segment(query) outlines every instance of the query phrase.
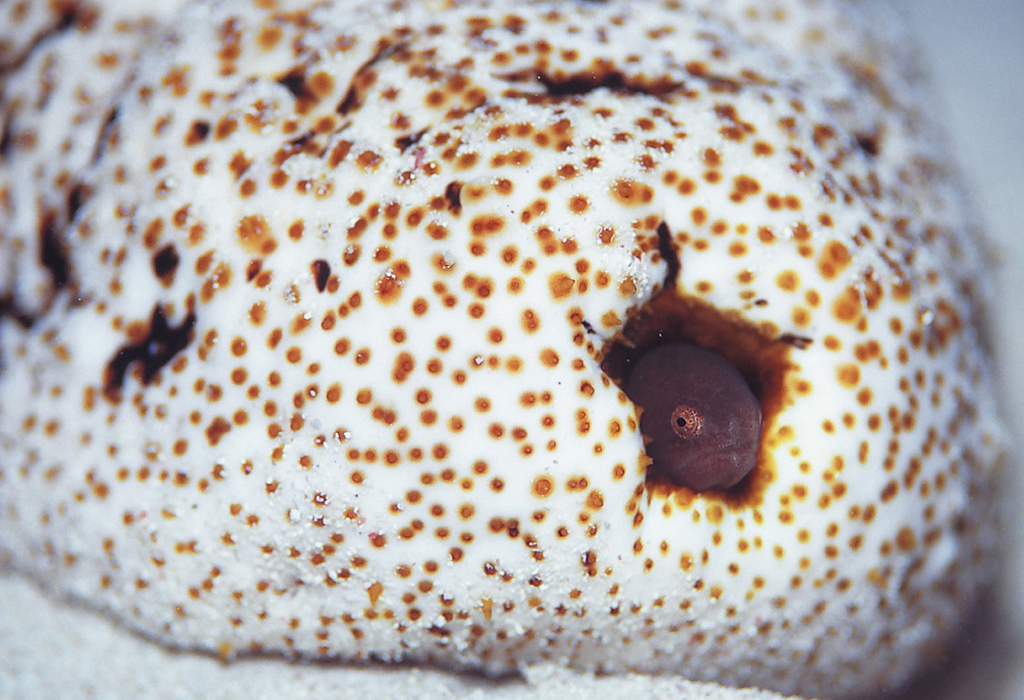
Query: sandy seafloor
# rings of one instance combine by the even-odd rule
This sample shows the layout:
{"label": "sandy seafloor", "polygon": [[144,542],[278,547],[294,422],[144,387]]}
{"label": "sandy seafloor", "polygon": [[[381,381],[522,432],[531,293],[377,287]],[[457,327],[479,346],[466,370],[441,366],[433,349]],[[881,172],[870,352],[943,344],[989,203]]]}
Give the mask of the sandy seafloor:
{"label": "sandy seafloor", "polygon": [[[500,688],[431,672],[397,671],[383,674],[333,669],[328,677],[315,672],[302,683],[303,671],[267,660],[228,669],[210,659],[173,656],[114,628],[98,616],[43,602],[29,586],[0,574],[0,700],[47,698],[253,698],[415,698],[472,697],[481,700],[534,696],[567,700],[604,695],[603,700],[653,698],[714,698],[700,688],[677,681],[663,683],[624,678],[600,687],[549,671],[536,672],[550,693],[537,695],[512,687]],[[978,211],[991,235],[999,262],[992,270],[999,283],[994,309],[1000,383],[1009,426],[1016,441],[1024,445],[1024,0],[888,0],[907,15],[920,40],[960,164],[979,203]],[[1018,449],[1005,474],[1007,524],[998,582],[944,666],[916,684],[898,700],[1024,700],[1024,509],[1024,450]],[[146,666],[167,663],[177,668],[162,683],[145,673]]]}

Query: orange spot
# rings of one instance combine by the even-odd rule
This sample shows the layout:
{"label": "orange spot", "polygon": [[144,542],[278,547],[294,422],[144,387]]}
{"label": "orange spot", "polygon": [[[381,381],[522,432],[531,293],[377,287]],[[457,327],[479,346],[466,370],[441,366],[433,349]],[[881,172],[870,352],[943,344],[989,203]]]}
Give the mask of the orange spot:
{"label": "orange spot", "polygon": [[565,274],[560,272],[552,274],[549,280],[549,285],[552,295],[556,299],[562,299],[571,294],[577,281]]}
{"label": "orange spot", "polygon": [[848,250],[844,244],[838,241],[832,241],[825,246],[818,264],[819,271],[825,279],[833,279],[849,266],[851,261],[851,256]]}
{"label": "orange spot", "polygon": [[746,175],[741,175],[734,178],[734,185],[732,193],[730,195],[730,199],[735,202],[740,203],[749,196],[758,194],[761,190],[760,182]]}
{"label": "orange spot", "polygon": [[918,546],[918,542],[914,533],[909,527],[905,527],[898,532],[896,539],[896,545],[900,550],[905,552],[913,550]]}
{"label": "orange spot", "polygon": [[554,485],[552,479],[547,476],[539,476],[534,481],[532,488],[534,494],[539,497],[544,498],[548,497],[554,491]]}
{"label": "orange spot", "polygon": [[405,381],[413,370],[415,365],[414,357],[406,351],[399,354],[395,361],[392,377],[396,383],[401,383]]}
{"label": "orange spot", "polygon": [[377,170],[383,161],[383,155],[371,150],[366,150],[359,154],[356,159],[357,164],[363,171],[373,171]]}
{"label": "orange spot", "polygon": [[263,215],[250,215],[240,220],[237,229],[237,234],[245,251],[255,255],[267,255],[276,249],[277,244],[270,231],[269,225]]}
{"label": "orange spot", "polygon": [[225,434],[231,430],[231,423],[220,417],[216,417],[207,428],[205,432],[210,445],[215,446]]}
{"label": "orange spot", "polygon": [[800,284],[800,280],[798,275],[795,271],[787,270],[780,273],[776,280],[777,286],[784,291],[793,292],[799,288]]}
{"label": "orange spot", "polygon": [[533,333],[540,327],[540,321],[536,313],[532,309],[528,309],[522,313],[521,323],[524,330],[528,333]]}
{"label": "orange spot", "polygon": [[856,387],[860,380],[860,370],[855,364],[847,364],[839,367],[837,371],[837,378],[842,385],[848,388]]}
{"label": "orange spot", "polygon": [[231,283],[231,268],[223,263],[219,263],[210,277],[205,280],[201,290],[200,298],[204,303],[208,303],[217,291],[226,287]]}
{"label": "orange spot", "polygon": [[556,351],[550,348],[546,348],[540,352],[540,361],[546,366],[552,368],[558,365],[560,360]]}
{"label": "orange spot", "polygon": [[902,302],[908,301],[911,297],[912,290],[912,286],[910,282],[904,279],[897,279],[892,285],[892,290],[893,298]]}
{"label": "orange spot", "polygon": [[602,324],[605,328],[614,328],[618,326],[622,323],[621,319],[615,311],[610,311],[603,315],[601,320]]}
{"label": "orange spot", "polygon": [[894,481],[889,481],[882,491],[880,496],[883,503],[887,503],[893,499],[898,493],[899,489],[898,484]]}
{"label": "orange spot", "polygon": [[371,605],[375,605],[384,589],[383,585],[378,582],[376,582],[367,588],[367,592]]}
{"label": "orange spot", "polygon": [[403,261],[399,261],[378,278],[375,284],[375,292],[377,297],[382,303],[391,304],[398,300],[405,281],[409,276],[411,271],[407,262]]}
{"label": "orange spot", "polygon": [[858,321],[862,313],[862,303],[861,298],[856,289],[850,287],[839,297],[835,301],[833,305],[833,314],[836,319],[843,323],[854,323]]}
{"label": "orange spot", "polygon": [[654,195],[653,189],[648,185],[631,180],[625,179],[620,179],[615,182],[611,188],[611,193],[615,200],[621,204],[627,206],[634,206],[651,202]]}
{"label": "orange spot", "polygon": [[474,217],[470,224],[470,229],[473,235],[483,237],[498,234],[505,228],[505,219],[500,216],[492,214],[485,214]]}

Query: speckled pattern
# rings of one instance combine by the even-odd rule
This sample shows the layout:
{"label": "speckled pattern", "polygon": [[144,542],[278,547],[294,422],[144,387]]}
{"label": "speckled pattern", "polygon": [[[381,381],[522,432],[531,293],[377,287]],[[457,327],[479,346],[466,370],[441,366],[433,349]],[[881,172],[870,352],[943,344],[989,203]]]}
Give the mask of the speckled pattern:
{"label": "speckled pattern", "polygon": [[[18,640],[0,636],[5,655],[0,670],[0,697],[21,700],[136,700],[271,700],[407,700],[590,700],[594,698],[661,700],[785,700],[783,696],[764,690],[746,689],[689,681],[680,677],[631,674],[596,675],[545,663],[523,668],[521,674],[493,679],[420,666],[348,665],[286,661],[274,657],[240,658],[226,665],[213,656],[178,652],[138,639],[92,611],[82,610],[45,597],[26,580],[0,575],[0,588],[6,605],[18,608]],[[7,608],[0,608],[0,620],[6,619]]]}
{"label": "speckled pattern", "polygon": [[[811,695],[850,696],[897,685],[939,651],[989,572],[992,478],[1003,451],[986,356],[984,257],[898,27],[874,5],[858,3],[540,2],[278,3],[272,1],[163,4],[158,17],[125,7],[0,5],[15,30],[0,37],[3,88],[0,137],[0,558],[60,593],[84,599],[161,642],[233,656],[253,651],[356,660],[403,660],[500,673],[541,660],[608,672],[661,672]],[[645,348],[681,338],[715,351],[737,366],[761,401],[764,422],[757,466],[735,489],[696,493],[669,483],[645,455],[636,408],[620,387]]]}

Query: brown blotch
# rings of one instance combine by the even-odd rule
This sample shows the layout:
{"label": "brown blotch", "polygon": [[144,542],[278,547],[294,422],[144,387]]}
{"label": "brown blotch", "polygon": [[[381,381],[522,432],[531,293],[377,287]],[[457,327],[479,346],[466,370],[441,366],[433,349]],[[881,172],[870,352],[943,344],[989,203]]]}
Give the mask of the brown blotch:
{"label": "brown blotch", "polygon": [[447,208],[452,214],[457,215],[461,212],[462,207],[461,194],[463,183],[458,181],[452,181],[447,186],[445,190],[444,196],[447,201]]}
{"label": "brown blotch", "polygon": [[532,68],[503,74],[496,76],[513,84],[542,85],[545,89],[546,95],[540,96],[532,91],[520,91],[512,88],[504,92],[507,96],[520,97],[532,101],[539,101],[543,98],[550,100],[562,100],[584,95],[599,89],[607,89],[620,94],[645,94],[660,97],[666,96],[680,88],[681,84],[667,77],[650,78],[645,75],[628,75],[615,69],[609,61],[595,61],[589,70],[570,74],[558,73],[552,74]]}
{"label": "brown blotch", "polygon": [[675,289],[678,282],[678,278],[681,267],[678,253],[674,244],[672,233],[664,221],[659,224],[657,231],[659,253],[666,264],[666,272],[663,284],[663,289]]}
{"label": "brown blotch", "polygon": [[871,133],[859,133],[855,135],[855,139],[858,146],[864,153],[872,157],[877,157],[881,150],[882,134],[878,131]]}
{"label": "brown blotch", "polygon": [[286,88],[294,96],[296,112],[301,115],[306,113],[320,101],[317,93],[306,80],[305,67],[300,65],[279,76],[276,82]]}
{"label": "brown blotch", "polygon": [[163,286],[170,287],[173,283],[175,275],[180,259],[173,244],[168,244],[155,254],[152,261],[154,273],[160,280]]}
{"label": "brown blotch", "polygon": [[316,286],[319,292],[324,292],[327,286],[331,273],[331,268],[329,263],[323,259],[317,259],[310,265],[314,276]]}
{"label": "brown blotch", "polygon": [[790,345],[800,350],[804,350],[810,347],[814,342],[812,338],[790,334],[784,334],[779,337],[779,341]]}
{"label": "brown blotch", "polygon": [[252,282],[262,271],[262,259],[252,259],[248,264],[246,270],[246,278],[247,282]]}
{"label": "brown blotch", "polygon": [[349,86],[343,99],[336,109],[337,113],[343,116],[361,107],[366,93],[377,80],[377,74],[373,66],[386,58],[399,52],[404,48],[402,44],[395,45],[390,40],[382,39],[377,45],[374,55],[364,64],[357,71],[354,78]]}
{"label": "brown blotch", "polygon": [[194,146],[205,140],[211,131],[211,125],[207,121],[195,120],[190,126],[184,140],[187,146]]}
{"label": "brown blotch", "polygon": [[400,151],[405,151],[420,141],[427,131],[427,128],[419,131],[402,137],[396,138],[395,145]]}
{"label": "brown blotch", "polygon": [[111,401],[118,401],[126,373],[132,365],[138,363],[143,384],[149,384],[158,372],[194,340],[195,314],[190,312],[180,325],[176,327],[170,326],[162,308],[158,305],[153,312],[148,329],[144,336],[136,342],[123,346],[107,364],[104,374],[104,396]]}
{"label": "brown blotch", "polygon": [[50,272],[52,283],[57,290],[67,286],[70,280],[70,262],[67,249],[59,230],[56,213],[48,209],[41,218],[39,232],[40,244],[39,249],[40,263]]}

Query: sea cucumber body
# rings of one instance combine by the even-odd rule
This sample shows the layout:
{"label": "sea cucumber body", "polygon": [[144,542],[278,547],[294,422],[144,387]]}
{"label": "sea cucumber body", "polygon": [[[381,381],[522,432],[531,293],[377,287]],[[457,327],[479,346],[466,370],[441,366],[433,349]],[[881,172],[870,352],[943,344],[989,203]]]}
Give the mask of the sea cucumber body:
{"label": "sea cucumber body", "polygon": [[[9,146],[0,165],[1,294],[8,312],[0,320],[0,558],[55,590],[104,609],[158,641],[227,655],[255,651],[358,660],[402,660],[502,672],[546,660],[592,670],[662,672],[808,694],[854,695],[902,682],[955,626],[983,580],[992,539],[992,476],[1003,452],[982,328],[984,254],[898,38],[867,30],[874,8],[783,2],[771,17],[745,14],[739,1],[683,10],[671,2],[347,3],[268,9],[232,1],[187,4],[172,18],[131,36],[123,70],[86,121],[54,126],[78,148],[61,180],[29,138],[34,73],[25,69],[7,84]],[[765,419],[757,469],[735,491],[695,493],[657,479],[614,359],[665,337],[687,339],[726,355],[754,384]],[[51,38],[45,50],[66,59],[76,32]]]}

